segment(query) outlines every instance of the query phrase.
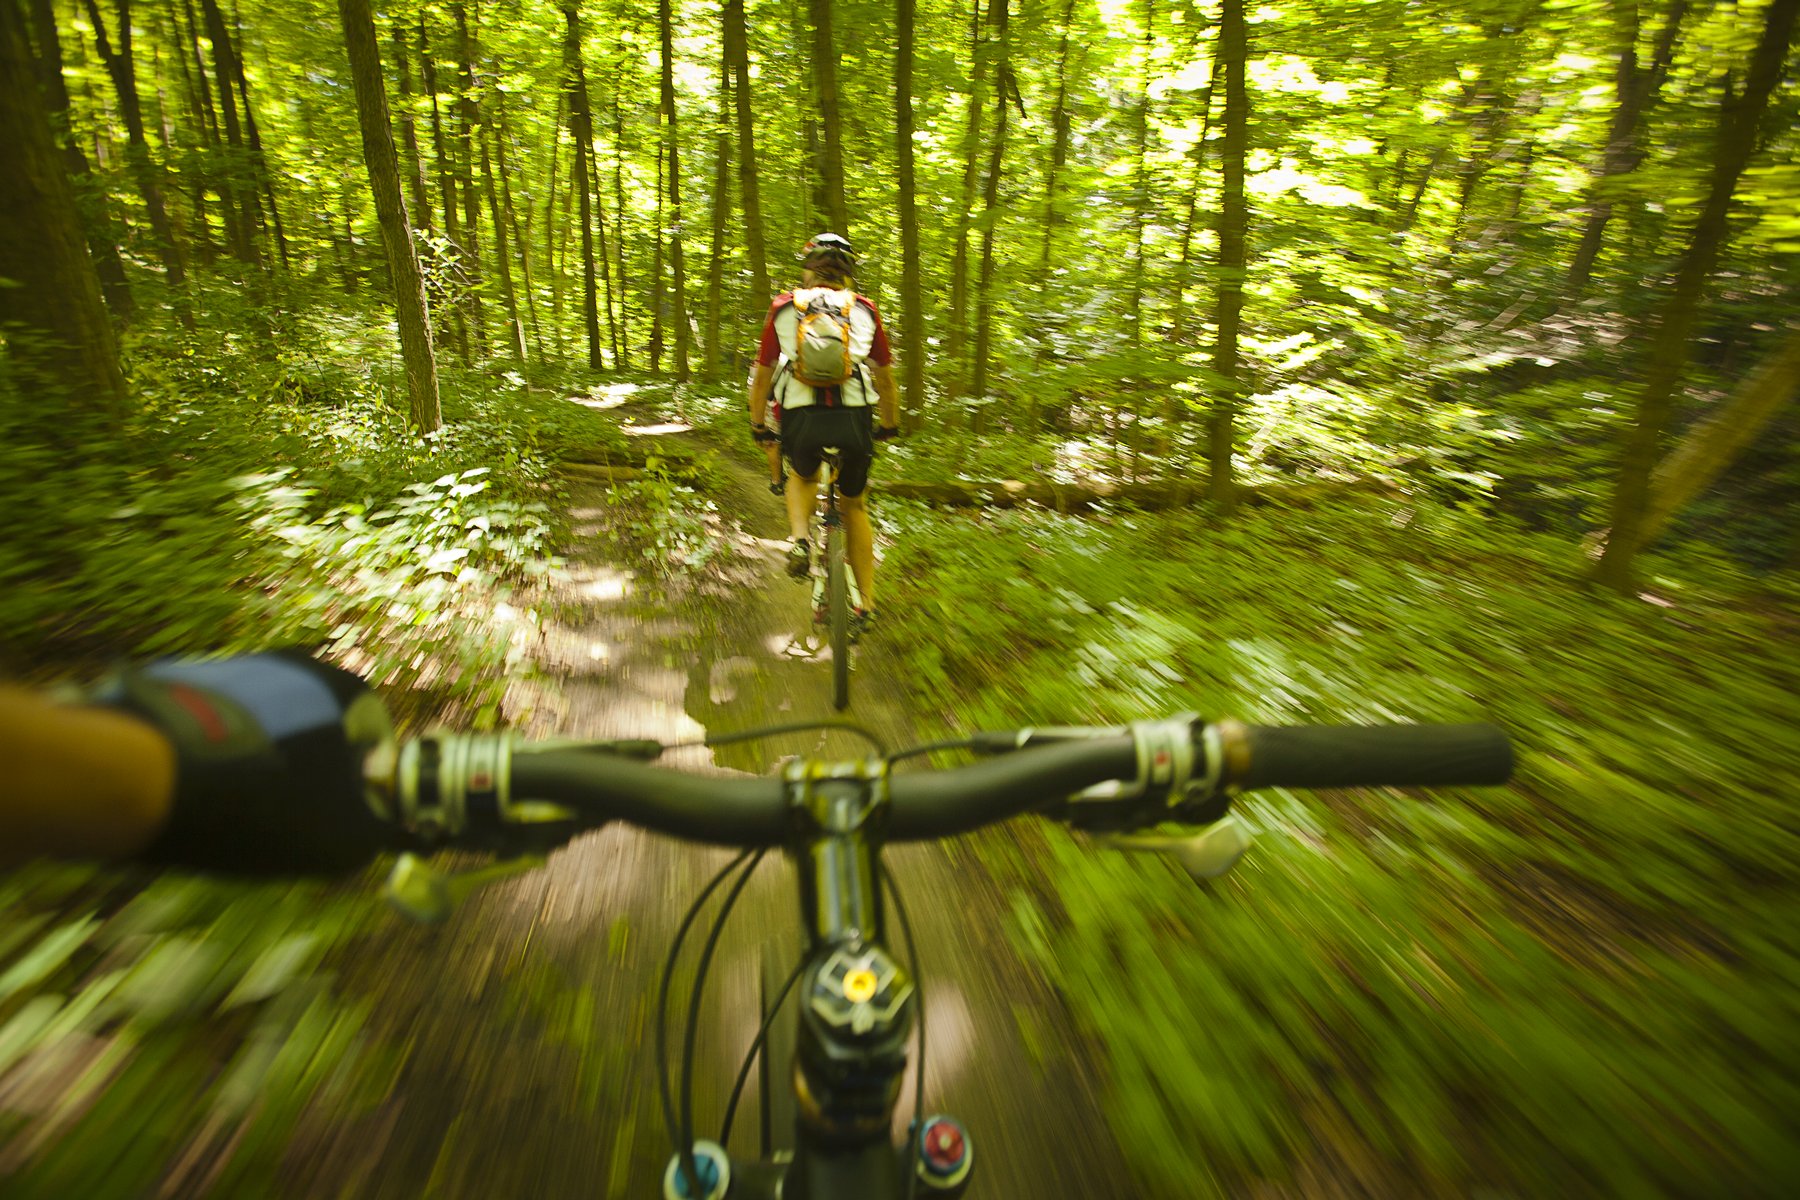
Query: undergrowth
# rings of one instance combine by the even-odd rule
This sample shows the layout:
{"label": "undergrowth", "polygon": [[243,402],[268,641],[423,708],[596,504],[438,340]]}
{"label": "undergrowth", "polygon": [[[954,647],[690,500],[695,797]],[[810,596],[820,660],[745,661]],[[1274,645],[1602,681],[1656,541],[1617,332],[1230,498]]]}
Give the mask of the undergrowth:
{"label": "undergrowth", "polygon": [[1782,785],[1800,775],[1800,672],[1791,653],[1792,582],[1743,580],[1714,558],[1659,564],[1642,602],[1577,594],[1561,540],[1505,532],[1474,516],[1396,502],[1365,511],[1260,510],[1221,526],[1197,514],[1076,520],[1027,511],[953,518],[890,502],[889,631],[916,699],[971,727],[1123,720],[1186,709],[1262,722],[1494,720],[1510,730],[1520,754],[1516,783],[1504,789],[1255,794],[1236,805],[1259,839],[1236,873],[1200,892],[1163,861],[1096,851],[1055,835],[1039,855],[997,835],[983,845],[1015,889],[1016,932],[1104,1048],[1112,1076],[1114,1129],[1156,1194],[1248,1194],[1262,1185],[1389,1194],[1778,1195],[1795,1176],[1800,1135],[1800,946],[1793,936],[1800,834]]}
{"label": "undergrowth", "polygon": [[[423,438],[410,427],[387,317],[318,308],[279,317],[278,336],[259,341],[224,331],[276,318],[221,319],[211,333],[140,332],[128,347],[135,408],[117,431],[83,424],[36,397],[0,394],[0,501],[11,527],[0,543],[0,661],[9,674],[37,679],[89,673],[112,658],[302,645],[366,674],[409,724],[450,713],[461,724],[491,725],[518,656],[517,622],[531,622],[536,577],[551,569],[566,526],[553,466],[561,457],[609,461],[623,443],[610,417],[567,400],[559,378],[526,379],[503,368],[442,371],[444,428]],[[364,1011],[334,994],[328,972],[382,916],[370,879],[294,887],[39,864],[0,879],[0,1180],[8,1196],[270,1195],[294,1127],[308,1107],[352,1112],[390,1088],[395,1056],[369,1039]]]}

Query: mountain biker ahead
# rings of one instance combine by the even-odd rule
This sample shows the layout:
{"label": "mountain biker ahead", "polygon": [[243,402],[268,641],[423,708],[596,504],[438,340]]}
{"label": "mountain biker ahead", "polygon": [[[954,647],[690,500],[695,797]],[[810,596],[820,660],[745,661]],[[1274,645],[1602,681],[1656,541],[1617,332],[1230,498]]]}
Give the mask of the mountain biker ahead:
{"label": "mountain biker ahead", "polygon": [[[898,434],[899,400],[888,337],[874,302],[854,292],[855,253],[846,238],[827,231],[808,241],[800,254],[801,286],[774,299],[763,330],[749,396],[753,438],[762,443],[777,439],[792,468],[785,494],[793,544],[788,557],[789,573],[803,579],[810,569],[809,521],[814,510],[822,450],[839,448],[839,493],[846,534],[847,554],[864,607],[854,616],[858,633],[873,625],[875,588],[872,535],[865,498],[875,442]],[[765,425],[771,396],[782,406],[779,435]]]}

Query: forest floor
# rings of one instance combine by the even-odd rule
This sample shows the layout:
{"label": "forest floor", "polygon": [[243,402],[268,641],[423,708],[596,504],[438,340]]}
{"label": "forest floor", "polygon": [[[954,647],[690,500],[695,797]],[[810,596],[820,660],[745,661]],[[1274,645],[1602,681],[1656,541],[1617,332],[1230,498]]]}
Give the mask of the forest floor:
{"label": "forest floor", "polygon": [[[389,1092],[357,1116],[316,1108],[293,1141],[286,1173],[294,1194],[372,1197],[657,1195],[670,1150],[659,1110],[653,1046],[654,1004],[662,962],[686,903],[729,855],[618,826],[578,839],[539,870],[480,890],[440,929],[389,923],[339,965],[339,989],[372,1010],[369,1033],[401,1050]],[[786,522],[760,471],[732,455],[718,455],[714,495],[728,560],[698,578],[663,588],[624,562],[606,531],[619,517],[605,486],[576,475],[570,485],[573,542],[531,645],[537,680],[516,685],[505,706],[529,735],[652,737],[672,742],[774,722],[830,718],[828,660],[816,653],[806,591],[780,572]],[[888,855],[919,934],[928,1041],[927,1110],[956,1113],[972,1128],[983,1178],[1052,1198],[1115,1195],[1129,1177],[1103,1112],[1097,1050],[1077,1032],[1058,992],[1015,950],[1007,933],[1011,900],[965,844],[897,848]],[[710,974],[695,1075],[697,1130],[715,1136],[729,1083],[756,1029],[758,957],[772,930],[797,928],[791,867],[766,861],[742,897]],[[895,674],[901,659],[875,636],[857,650],[850,716],[898,747],[921,737]],[[849,751],[845,741],[788,742],[673,753],[666,761],[700,771],[765,770],[777,754]],[[734,1151],[753,1151],[758,1121],[753,1091],[737,1123]],[[686,984],[676,986],[672,1060]],[[653,434],[694,444],[698,433]],[[900,1111],[911,1116],[911,1078]]]}

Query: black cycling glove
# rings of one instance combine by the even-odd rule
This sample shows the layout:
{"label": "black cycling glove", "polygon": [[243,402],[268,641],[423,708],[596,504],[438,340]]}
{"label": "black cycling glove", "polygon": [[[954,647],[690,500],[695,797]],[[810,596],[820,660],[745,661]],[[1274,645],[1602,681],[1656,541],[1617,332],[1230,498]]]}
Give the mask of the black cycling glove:
{"label": "black cycling glove", "polygon": [[875,440],[880,441],[892,440],[900,436],[900,429],[896,426],[878,426],[874,431],[873,436]]}
{"label": "black cycling glove", "polygon": [[383,850],[407,845],[407,835],[377,817],[365,799],[362,764],[368,751],[392,736],[388,716],[378,697],[357,676],[292,650],[222,659],[161,662],[124,671],[93,694],[92,699],[144,719],[168,737],[177,752],[176,788],[166,826],[142,857],[150,861],[202,870],[257,875],[347,872],[361,866]]}

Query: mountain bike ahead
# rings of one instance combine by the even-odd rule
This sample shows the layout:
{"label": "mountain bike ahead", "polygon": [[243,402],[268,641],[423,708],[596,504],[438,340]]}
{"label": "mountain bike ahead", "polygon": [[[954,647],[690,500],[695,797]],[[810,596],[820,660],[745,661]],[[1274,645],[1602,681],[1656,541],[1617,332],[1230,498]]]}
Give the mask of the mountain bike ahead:
{"label": "mountain bike ahead", "polygon": [[852,612],[862,609],[862,600],[846,555],[847,539],[839,504],[838,487],[838,449],[829,447],[822,456],[817,522],[820,530],[812,544],[818,547],[810,572],[812,590],[811,599],[814,624],[826,627],[832,669],[832,704],[840,712],[848,707]]}
{"label": "mountain bike ahead", "polygon": [[[834,728],[870,738],[876,752],[857,761],[794,760],[776,777],[706,778],[646,764],[667,748],[654,741],[528,743],[507,735],[437,735],[382,748],[370,757],[366,773],[371,807],[425,845],[457,844],[514,853],[559,844],[580,830],[618,819],[683,839],[741,848],[688,909],[666,961],[659,992],[656,1051],[663,1112],[675,1152],[664,1175],[664,1195],[675,1200],[893,1200],[960,1195],[972,1175],[974,1142],[955,1118],[923,1113],[925,1022],[908,913],[881,857],[886,843],[949,837],[1032,812],[1124,848],[1166,852],[1199,881],[1225,873],[1249,845],[1248,833],[1226,815],[1237,792],[1254,788],[1496,784],[1509,778],[1513,755],[1505,735],[1494,726],[1256,727],[1183,715],[1113,728],[1044,728],[985,734],[889,754],[874,736],[845,724],[789,726],[708,740],[715,745],[804,728]],[[702,991],[725,919],[769,848],[781,848],[796,868],[805,949],[799,961],[764,960],[761,1024],[737,1077],[716,1143],[696,1139],[691,1081]],[[678,1092],[667,1068],[668,999],[678,953],[706,900],[731,881],[702,948],[683,1030]],[[476,876],[449,880],[405,854],[388,882],[390,900],[419,919],[440,920]],[[725,1150],[740,1098],[754,1068],[764,1103],[759,1156],[736,1159]],[[910,1037],[916,1028],[918,1063],[912,1122],[898,1139],[893,1127]],[[992,757],[961,769],[895,772],[905,758],[952,748]],[[1212,826],[1197,836],[1136,837],[1135,830],[1166,823]],[[889,904],[905,943],[905,962],[887,946]],[[1025,1181],[1005,1180],[999,1194],[1022,1195]]]}

